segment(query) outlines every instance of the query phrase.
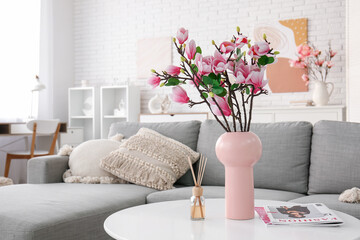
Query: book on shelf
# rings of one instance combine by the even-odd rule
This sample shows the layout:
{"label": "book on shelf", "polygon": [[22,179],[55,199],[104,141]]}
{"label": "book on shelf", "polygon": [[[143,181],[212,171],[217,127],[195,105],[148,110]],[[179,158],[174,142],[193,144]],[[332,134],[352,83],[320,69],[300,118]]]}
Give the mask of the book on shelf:
{"label": "book on shelf", "polygon": [[255,211],[257,212],[259,216],[266,225],[302,225],[337,226],[342,224],[343,222],[337,215],[326,206],[321,203],[311,203],[309,204],[290,204],[274,206],[255,207]]}

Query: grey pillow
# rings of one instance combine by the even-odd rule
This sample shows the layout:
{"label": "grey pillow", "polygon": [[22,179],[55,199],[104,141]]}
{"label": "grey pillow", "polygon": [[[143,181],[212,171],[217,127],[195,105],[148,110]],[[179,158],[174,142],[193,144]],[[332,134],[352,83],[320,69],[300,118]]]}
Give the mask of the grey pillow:
{"label": "grey pillow", "polygon": [[[251,131],[258,135],[262,143],[263,149],[262,157],[256,164],[254,168],[254,183],[256,188],[262,188],[275,189],[303,193],[307,192],[309,166],[310,149],[312,129],[312,124],[307,122],[280,122],[278,123],[264,123],[252,124]],[[205,155],[208,159],[207,165],[203,180],[203,185],[212,185],[223,186],[225,182],[225,173],[223,165],[218,160],[215,153],[215,145],[218,137],[225,132],[215,120],[207,120],[201,125],[197,149],[197,151]]]}
{"label": "grey pillow", "polygon": [[355,123],[331,121],[319,121],[314,126],[312,142],[311,159],[309,185],[309,194],[322,193],[326,194],[331,193],[340,193],[347,189],[354,187],[360,187],[360,176],[359,172],[360,168],[360,123]]}
{"label": "grey pillow", "polygon": [[[125,122],[121,122],[115,123],[110,126],[109,137],[111,137],[119,133],[123,134],[126,139],[134,135],[143,127],[151,129],[167,137],[171,138],[184,144],[189,147],[193,150],[196,150],[197,145],[200,126],[201,122],[199,121],[190,121],[186,122],[175,122],[153,123]],[[193,181],[190,170],[183,176],[174,184],[180,185],[193,186]]]}
{"label": "grey pillow", "polygon": [[199,158],[199,154],[187,146],[177,141],[162,135],[152,130],[145,128],[141,128],[138,133],[122,143],[119,149],[112,152],[107,156],[101,160],[100,167],[114,175],[129,182],[159,190],[165,190],[172,189],[175,181],[185,174],[189,168],[188,157],[193,164]]}

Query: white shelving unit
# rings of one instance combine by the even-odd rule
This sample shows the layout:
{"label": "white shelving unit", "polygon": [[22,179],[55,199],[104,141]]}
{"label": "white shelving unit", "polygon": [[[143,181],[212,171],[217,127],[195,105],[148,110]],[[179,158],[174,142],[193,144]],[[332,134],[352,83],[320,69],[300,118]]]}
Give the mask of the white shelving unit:
{"label": "white shelving unit", "polygon": [[95,87],[77,87],[73,88],[68,88],[68,98],[69,124],[69,128],[82,128],[84,136],[84,141],[98,138],[99,134],[96,125],[98,121],[98,114],[97,93]]}
{"label": "white shelving unit", "polygon": [[[123,86],[104,86],[100,88],[100,128],[101,138],[108,138],[109,129],[111,124],[116,122],[125,121],[138,121],[138,117],[140,112],[140,96],[139,89],[135,86],[131,86],[125,85]],[[119,108],[120,103],[123,103],[122,109]]]}

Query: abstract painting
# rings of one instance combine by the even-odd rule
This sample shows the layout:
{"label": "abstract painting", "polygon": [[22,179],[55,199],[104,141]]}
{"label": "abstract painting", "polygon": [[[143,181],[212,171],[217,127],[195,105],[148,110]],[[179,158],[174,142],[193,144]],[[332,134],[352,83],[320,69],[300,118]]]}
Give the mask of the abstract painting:
{"label": "abstract painting", "polygon": [[269,85],[271,92],[275,93],[294,92],[303,92],[308,91],[308,89],[301,77],[306,71],[305,69],[295,68],[291,68],[289,64],[289,59],[296,59],[296,47],[307,42],[307,18],[301,18],[299,19],[294,19],[282,20],[272,23],[258,24],[254,29],[254,41],[261,41],[264,33],[266,34],[271,47],[279,51],[278,60],[277,64],[268,65],[266,73],[266,76],[269,81]]}

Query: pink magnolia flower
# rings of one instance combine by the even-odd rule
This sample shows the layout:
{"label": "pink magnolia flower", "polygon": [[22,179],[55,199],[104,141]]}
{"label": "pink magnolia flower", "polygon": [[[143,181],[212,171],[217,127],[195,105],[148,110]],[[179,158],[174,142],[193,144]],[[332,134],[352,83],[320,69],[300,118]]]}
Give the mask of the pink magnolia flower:
{"label": "pink magnolia flower", "polygon": [[169,65],[165,70],[168,74],[172,76],[176,76],[180,74],[180,71],[181,67],[178,67],[173,65]]}
{"label": "pink magnolia flower", "polygon": [[326,61],[322,60],[317,60],[316,62],[315,60],[315,65],[319,66],[320,68],[324,63]]}
{"label": "pink magnolia flower", "polygon": [[250,81],[253,84],[254,88],[254,92],[255,94],[268,84],[268,80],[264,80],[264,74],[265,68],[263,68],[259,71],[253,71],[251,72]]}
{"label": "pink magnolia flower", "polygon": [[302,80],[306,82],[309,81],[309,76],[307,74],[303,74],[301,78],[302,78]]}
{"label": "pink magnolia flower", "polygon": [[320,55],[321,53],[321,51],[319,50],[314,50],[311,55],[312,55],[316,57]]}
{"label": "pink magnolia flower", "polygon": [[248,40],[246,36],[241,35],[237,38],[236,38],[235,42],[235,46],[238,48],[242,48],[245,44],[248,44]]}
{"label": "pink magnolia flower", "polygon": [[188,38],[188,30],[187,30],[184,28],[180,28],[177,32],[177,38],[179,42],[179,44],[183,44]]}
{"label": "pink magnolia flower", "polygon": [[302,44],[297,47],[297,51],[301,58],[305,58],[311,55],[313,50],[312,49],[309,45],[306,44]]}
{"label": "pink magnolia flower", "polygon": [[251,83],[250,80],[251,75],[252,71],[259,71],[258,67],[257,67],[254,65],[249,65],[241,64],[236,67],[236,71],[234,75],[236,78],[236,83],[243,83],[247,84]]}
{"label": "pink magnolia flower", "polygon": [[330,50],[329,54],[330,52],[330,55],[331,59],[333,57],[338,53],[335,51]]}
{"label": "pink magnolia flower", "polygon": [[[224,97],[220,97],[216,95],[214,95],[214,97],[215,101],[210,97],[208,98],[207,99],[210,104],[211,109],[215,115],[220,116],[222,116],[221,109],[225,116],[230,116],[231,114],[231,110],[225,98]],[[217,105],[215,104],[217,103]],[[220,106],[220,110],[219,108]],[[216,101],[216,103],[215,102]]]}
{"label": "pink magnolia flower", "polygon": [[325,64],[328,68],[330,68],[334,66],[334,63],[330,61],[326,61]]}
{"label": "pink magnolia flower", "polygon": [[219,49],[220,47],[221,52],[226,53],[228,53],[234,50],[235,48],[235,44],[231,42],[227,41],[223,41],[225,42],[221,43]]}
{"label": "pink magnolia flower", "polygon": [[183,104],[188,103],[190,99],[189,98],[185,90],[180,86],[176,86],[172,88],[172,94],[170,94],[170,96],[174,102],[182,103]]}
{"label": "pink magnolia flower", "polygon": [[191,40],[186,46],[185,51],[187,55],[188,59],[193,59],[196,53],[196,44],[194,40]]}
{"label": "pink magnolia flower", "polygon": [[198,68],[198,72],[202,75],[206,75],[206,76],[212,72],[212,66],[214,57],[210,56],[203,57],[201,54],[197,53],[195,57],[195,63]]}
{"label": "pink magnolia flower", "polygon": [[153,86],[153,88],[157,88],[155,87],[159,86],[160,82],[160,77],[156,76],[153,76],[149,78],[147,82],[149,84]]}
{"label": "pink magnolia flower", "polygon": [[223,72],[227,69],[227,61],[222,54],[221,54],[216,50],[214,54],[214,58],[213,62],[212,71],[216,74]]}
{"label": "pink magnolia flower", "polygon": [[270,51],[270,47],[268,43],[266,42],[257,42],[252,46],[251,46],[248,52],[248,56],[249,55],[253,58],[259,58],[264,55],[265,55]]}
{"label": "pink magnolia flower", "polygon": [[306,64],[300,59],[294,60],[290,59],[289,61],[290,65],[290,67],[301,68],[305,68],[306,66]]}

